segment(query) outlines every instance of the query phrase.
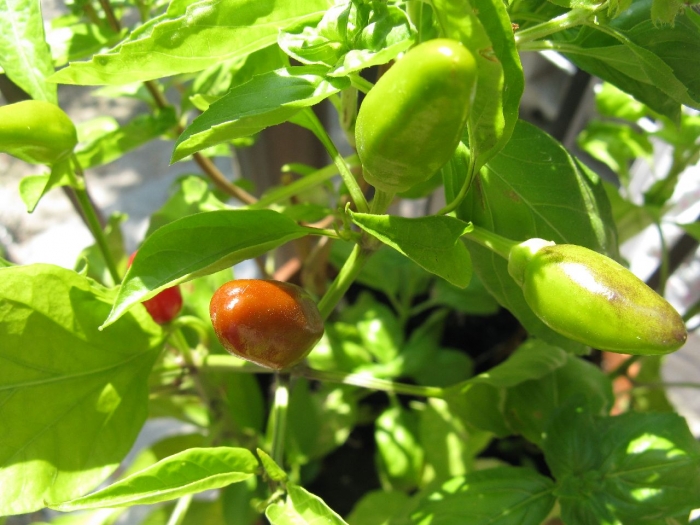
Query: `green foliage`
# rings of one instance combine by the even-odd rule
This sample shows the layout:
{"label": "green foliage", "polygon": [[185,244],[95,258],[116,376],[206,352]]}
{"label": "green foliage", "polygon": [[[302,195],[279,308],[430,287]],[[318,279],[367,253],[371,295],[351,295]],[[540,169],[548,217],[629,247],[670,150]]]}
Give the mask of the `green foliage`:
{"label": "green foliage", "polygon": [[[43,204],[46,192],[64,186],[95,238],[70,270],[44,264],[14,264],[12,250],[1,246],[0,299],[0,518],[51,508],[50,522],[60,525],[109,525],[134,518],[128,506],[149,505],[145,525],[234,525],[323,523],[359,525],[538,524],[558,520],[566,525],[683,524],[700,504],[700,446],[666,397],[660,358],[645,356],[627,370],[604,374],[579,332],[606,332],[611,339],[640,338],[640,329],[616,330],[602,307],[571,332],[542,322],[507,269],[513,246],[532,238],[579,246],[618,260],[618,244],[665,218],[682,173],[700,160],[700,83],[700,19],[696,1],[628,0],[402,0],[185,0],[69,1],[63,14],[44,19],[39,0],[0,1],[0,86],[4,103],[23,95],[7,88],[10,80],[34,101],[2,108],[30,107],[31,127],[14,118],[0,119],[0,149],[26,162],[50,165],[50,170],[22,177],[17,191],[30,213]],[[466,126],[460,125],[437,173],[422,173],[420,156],[412,163],[423,183],[395,196],[371,189],[370,161],[353,154],[356,121],[364,102],[376,119],[384,116],[397,94],[371,91],[395,61],[420,43],[445,38],[460,42],[476,59],[476,90]],[[303,363],[276,374],[227,354],[210,325],[211,295],[233,277],[231,266],[254,259],[265,278],[283,278],[307,288],[325,318],[325,334]],[[596,91],[597,115],[577,138],[577,145],[617,175],[617,185],[605,182],[554,138],[518,117],[526,79],[520,55],[545,50],[557,52],[604,82]],[[198,167],[176,180],[151,219],[132,265],[127,271],[123,213],[113,209],[105,226],[89,196],[92,169],[108,170],[154,140],[168,148],[173,162],[194,159]],[[85,95],[99,97],[106,113],[78,124],[58,107],[56,83],[103,86]],[[285,123],[307,128],[303,135],[323,145],[332,163],[318,167],[271,139],[268,128]],[[139,304],[173,285],[180,285],[185,305],[174,321],[159,327]],[[652,166],[656,182],[635,195],[632,163],[653,161],[659,142],[670,148],[670,167]],[[167,416],[175,429],[127,456],[145,423]],[[420,126],[407,131],[389,161],[410,159],[429,138]],[[280,183],[260,178],[248,161],[261,152],[269,164],[286,163]],[[543,286],[560,304],[573,303],[584,285],[563,285],[550,278]],[[137,103],[137,114],[127,119],[111,108],[122,97]],[[222,157],[243,171],[234,183],[221,171]],[[411,92],[415,113],[426,110],[426,92]],[[390,119],[398,137],[407,117],[399,112]],[[619,394],[617,376],[626,375],[631,388]],[[678,225],[699,239],[697,223]],[[401,199],[411,199],[412,217],[405,217]]]}

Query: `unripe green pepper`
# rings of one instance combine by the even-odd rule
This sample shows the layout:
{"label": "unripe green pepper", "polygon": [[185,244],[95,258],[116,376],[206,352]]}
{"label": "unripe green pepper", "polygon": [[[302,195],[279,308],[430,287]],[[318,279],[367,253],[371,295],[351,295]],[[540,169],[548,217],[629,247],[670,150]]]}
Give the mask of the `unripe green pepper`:
{"label": "unripe green pepper", "polygon": [[685,343],[687,335],[686,327],[681,317],[671,305],[623,266],[605,256],[586,248],[574,245],[559,245],[540,239],[531,239],[512,248],[509,257],[509,273],[522,288],[526,301],[535,314],[549,327],[567,337],[598,349],[631,354],[658,355],[673,352]]}
{"label": "unripe green pepper", "polygon": [[32,100],[28,100],[0,107],[0,152],[4,152],[30,163],[51,165],[68,157],[73,151],[77,143],[77,135],[75,127],[70,118],[56,105],[48,102]]}
{"label": "unripe green pepper", "polygon": [[357,151],[363,166],[367,182],[388,193],[402,192],[428,179],[450,159],[458,144],[467,121],[474,96],[477,74],[476,62],[470,51],[457,41],[446,39],[433,39],[413,48],[381,77],[362,102],[357,119],[355,133]]}

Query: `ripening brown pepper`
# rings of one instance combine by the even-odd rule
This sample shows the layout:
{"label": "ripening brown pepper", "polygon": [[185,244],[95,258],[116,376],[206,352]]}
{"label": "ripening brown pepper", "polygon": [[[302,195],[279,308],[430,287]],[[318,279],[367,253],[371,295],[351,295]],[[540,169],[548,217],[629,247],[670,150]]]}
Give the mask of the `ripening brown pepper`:
{"label": "ripening brown pepper", "polygon": [[315,302],[306,291],[295,285],[274,280],[242,279],[228,282],[219,288],[212,297],[210,304],[210,314],[213,327],[220,342],[229,353],[268,368],[279,370],[291,367],[304,359],[323,335],[324,329],[323,321]]}

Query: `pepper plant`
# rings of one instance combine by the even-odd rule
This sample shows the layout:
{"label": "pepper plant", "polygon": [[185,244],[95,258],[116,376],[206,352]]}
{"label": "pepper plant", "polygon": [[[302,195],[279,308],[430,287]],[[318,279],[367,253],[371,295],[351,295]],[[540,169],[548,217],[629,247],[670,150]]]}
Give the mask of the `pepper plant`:
{"label": "pepper plant", "polygon": [[[172,0],[73,0],[64,16],[43,21],[39,0],[0,1],[0,67],[31,100],[0,106],[0,151],[46,168],[22,180],[18,191],[31,213],[49,191],[62,186],[96,239],[71,270],[48,264],[19,265],[0,261],[0,516],[42,512],[42,519],[64,524],[134,522],[131,506],[149,505],[144,523],[279,524],[319,522],[338,524],[680,524],[700,505],[700,448],[684,420],[665,399],[658,374],[661,358],[686,342],[685,322],[667,302],[620,265],[616,219],[629,217],[630,204],[555,139],[517,114],[525,84],[520,55],[548,50],[607,82],[609,116],[650,117],[662,125],[662,138],[676,145],[673,169],[650,192],[646,210],[658,222],[682,170],[698,159],[697,118],[688,111],[700,109],[700,16],[693,0],[405,0]],[[202,172],[179,180],[131,259],[125,252],[117,215],[105,221],[92,202],[84,171],[112,162],[158,136],[168,138],[172,163],[191,158]],[[253,172],[234,180],[211,159],[235,156],[269,128],[285,123],[307,129],[328,153],[328,166],[288,165],[294,176],[261,194]],[[109,86],[112,97],[135,96],[147,101],[149,110],[116,130],[73,121],[56,105],[61,84]],[[591,124],[580,140],[584,148],[616,166],[624,190],[633,144],[617,133],[623,147],[607,149],[594,141],[606,128]],[[158,440],[124,461],[146,422],[164,416],[187,424],[179,434]],[[642,364],[631,403],[614,411],[613,379],[628,374],[632,361]],[[444,197],[444,207],[424,216],[400,216],[396,202],[431,196]],[[275,255],[284,244],[297,249],[297,270],[282,283]],[[235,281],[231,268],[245,260],[259,261],[262,280]],[[601,350],[634,355],[624,366],[608,372],[599,367]],[[337,113],[337,134],[319,117],[322,106]]]}

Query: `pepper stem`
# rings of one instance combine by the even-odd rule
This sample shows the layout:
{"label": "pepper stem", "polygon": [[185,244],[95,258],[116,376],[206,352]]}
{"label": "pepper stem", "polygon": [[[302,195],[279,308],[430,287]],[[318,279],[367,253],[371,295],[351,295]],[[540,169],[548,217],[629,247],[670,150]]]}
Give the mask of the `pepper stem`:
{"label": "pepper stem", "polygon": [[509,259],[510,252],[513,247],[519,244],[519,242],[513,241],[488,230],[477,226],[473,226],[473,229],[462,236],[485,247],[496,253],[507,260]]}

